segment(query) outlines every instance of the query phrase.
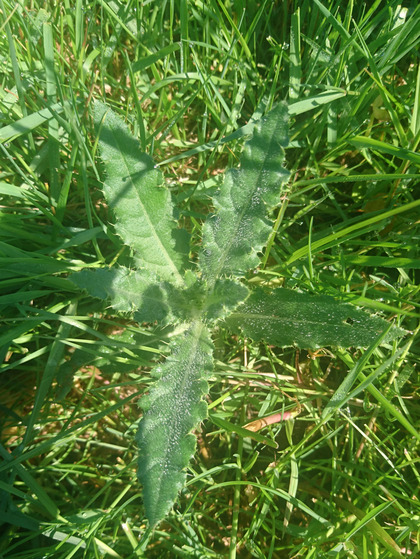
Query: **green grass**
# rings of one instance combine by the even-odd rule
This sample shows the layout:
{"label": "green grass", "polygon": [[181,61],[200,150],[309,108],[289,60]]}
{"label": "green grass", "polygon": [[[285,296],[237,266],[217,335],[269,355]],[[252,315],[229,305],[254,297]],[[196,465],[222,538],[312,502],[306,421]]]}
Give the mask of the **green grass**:
{"label": "green grass", "polygon": [[[0,356],[0,525],[0,558],[186,557],[273,558],[375,558],[414,557],[419,551],[419,383],[418,379],[419,251],[420,12],[417,2],[401,2],[267,1],[75,2],[0,2]],[[136,470],[135,434],[140,416],[137,401],[150,385],[150,368],[164,353],[171,332],[136,324],[77,291],[66,278],[69,272],[130,259],[116,235],[101,190],[101,172],[90,113],[92,98],[105,101],[130,124],[141,145],[160,165],[181,210],[181,218],[199,246],[202,219],[210,212],[209,202],[227,165],[236,165],[250,119],[257,119],[281,99],[290,103],[291,124],[286,163],[291,175],[287,196],[279,202],[273,234],[253,281],[322,293],[365,307],[409,331],[401,341],[363,351],[329,348],[313,353],[273,347],[222,334],[215,338],[217,365],[209,401],[210,417],[202,426],[196,458],[189,469],[187,486],[170,516],[153,533],[148,532]],[[291,411],[295,419],[262,426],[256,438],[240,429],[253,420]],[[328,402],[349,373],[358,375],[345,405],[337,410]]]}

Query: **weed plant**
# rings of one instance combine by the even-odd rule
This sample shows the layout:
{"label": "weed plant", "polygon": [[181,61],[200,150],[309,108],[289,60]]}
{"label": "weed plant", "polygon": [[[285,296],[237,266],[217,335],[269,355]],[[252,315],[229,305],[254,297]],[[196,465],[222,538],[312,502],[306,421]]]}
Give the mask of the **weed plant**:
{"label": "weed plant", "polygon": [[[419,207],[420,73],[419,69],[420,9],[416,2],[254,1],[88,2],[31,2],[0,0],[0,322],[0,455],[0,558],[182,557],[277,558],[413,557],[419,552],[419,431],[418,331]],[[142,490],[136,476],[137,450],[135,435],[141,415],[137,403],[153,382],[150,372],[165,355],[177,329],[142,323],[79,290],[68,277],[82,270],[133,264],[132,255],[116,233],[114,217],[103,196],[104,171],[97,148],[98,136],[92,118],[95,99],[104,103],[126,123],[140,146],[159,166],[179,212],[179,222],[192,238],[190,261],[200,249],[204,223],[226,168],[236,166],[255,123],[282,100],[289,104],[289,142],[284,161],[291,176],[271,215],[274,224],[258,268],[248,275],[249,286],[282,286],[309,294],[330,296],[385,318],[407,332],[406,336],[367,348],[322,347],[315,350],[283,348],[218,329],[214,338],[215,362],[208,400],[209,418],[199,426],[197,453],[187,469],[187,482],[168,517],[151,531],[144,513]],[[354,377],[342,404],[332,414],[325,413],[343,382],[351,373]]]}

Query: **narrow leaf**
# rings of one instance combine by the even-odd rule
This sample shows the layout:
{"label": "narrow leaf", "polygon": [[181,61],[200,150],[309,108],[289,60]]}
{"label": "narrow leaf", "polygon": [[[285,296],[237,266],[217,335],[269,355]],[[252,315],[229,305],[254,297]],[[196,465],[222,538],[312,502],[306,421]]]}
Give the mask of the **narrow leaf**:
{"label": "narrow leaf", "polygon": [[[322,249],[328,248],[339,245],[342,241],[341,239],[353,234],[358,231],[367,231],[375,228],[378,224],[399,214],[413,211],[420,206],[420,198],[404,205],[395,207],[387,211],[376,213],[373,217],[365,218],[349,226],[344,227],[340,229],[334,230],[326,236],[313,242],[310,248],[312,255],[318,252]],[[307,242],[304,247],[296,249],[288,259],[285,265],[289,265],[299,259],[307,256],[309,250]]]}
{"label": "narrow leaf", "polygon": [[353,136],[348,142],[358,148],[367,148],[379,151],[381,153],[385,153],[397,157],[401,159],[410,161],[418,165],[420,164],[420,154],[410,150],[383,142],[372,138],[361,136]]}
{"label": "narrow leaf", "polygon": [[277,443],[274,441],[257,433],[247,429],[247,426],[243,427],[239,425],[234,424],[220,417],[215,414],[211,414],[210,419],[214,424],[221,428],[228,433],[234,433],[238,434],[241,438],[250,438],[260,443],[271,447],[272,448],[277,449],[278,447]]}
{"label": "narrow leaf", "polygon": [[24,117],[12,124],[0,128],[0,143],[13,140],[16,138],[26,134],[30,132],[42,124],[54,117],[54,113],[60,113],[64,110],[61,104],[57,103],[48,108],[42,109],[30,115]]}
{"label": "narrow leaf", "polygon": [[204,276],[212,287],[219,276],[234,274],[240,276],[259,264],[258,253],[266,243],[272,227],[271,222],[266,218],[267,210],[277,205],[280,199],[281,184],[288,178],[288,173],[282,166],[284,155],[283,147],[287,144],[288,123],[286,106],[280,103],[263,119],[255,127],[253,137],[245,146],[240,169],[232,169],[227,172],[219,195],[214,200],[216,214],[205,222],[203,230],[203,247],[199,261]]}
{"label": "narrow leaf", "polygon": [[391,326],[389,323],[388,328],[375,340],[356,363],[350,371],[337,389],[324,409],[322,415],[323,420],[330,419],[333,414],[370,385],[396,361],[397,361],[403,352],[404,348],[398,350],[355,388],[351,390],[354,383],[368,362],[371,356],[375,350],[386,337]]}
{"label": "narrow leaf", "polygon": [[142,71],[166,57],[176,51],[180,49],[180,43],[171,43],[160,50],[150,55],[140,59],[132,65],[132,73]]}
{"label": "narrow leaf", "polygon": [[137,258],[146,271],[162,279],[181,285],[183,282],[181,272],[185,265],[188,251],[188,238],[185,231],[176,228],[176,223],[173,217],[173,207],[169,191],[163,186],[161,172],[156,168],[152,159],[141,151],[138,143],[122,120],[101,102],[95,102],[94,109],[95,124],[99,131],[99,143],[101,156],[105,164],[107,178],[104,184],[104,194],[117,219],[115,227],[125,244],[129,245],[137,254]]}
{"label": "narrow leaf", "polygon": [[340,91],[336,89],[332,91],[324,91],[320,93],[316,97],[305,98],[301,101],[297,101],[289,105],[288,110],[290,116],[299,115],[312,110],[317,109],[322,105],[330,103],[347,95],[345,90]]}
{"label": "narrow leaf", "polygon": [[138,475],[142,484],[146,514],[151,526],[155,525],[168,513],[185,481],[185,470],[195,450],[195,437],[191,432],[207,415],[207,404],[202,398],[208,391],[207,379],[212,369],[212,343],[206,326],[200,322],[194,322],[184,336],[181,342],[173,342],[171,355],[163,365],[155,368],[153,373],[160,378],[148,394],[140,401],[145,413],[140,423],[138,438],[140,450]]}
{"label": "narrow leaf", "polygon": [[[326,346],[365,347],[374,342],[389,324],[380,317],[373,316],[348,304],[341,303],[328,296],[316,296],[278,287],[269,293],[258,287],[251,295],[226,321],[227,325],[235,331],[242,330],[245,335],[257,341],[262,340],[280,347],[295,345],[302,348],[317,348]],[[404,334],[403,330],[393,327],[390,331],[385,341]]]}

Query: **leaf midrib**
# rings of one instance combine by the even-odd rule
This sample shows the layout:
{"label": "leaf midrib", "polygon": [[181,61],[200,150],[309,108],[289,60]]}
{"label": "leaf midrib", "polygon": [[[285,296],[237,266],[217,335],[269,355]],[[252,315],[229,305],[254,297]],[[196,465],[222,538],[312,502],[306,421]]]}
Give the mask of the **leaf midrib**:
{"label": "leaf midrib", "polygon": [[[180,386],[180,389],[182,392],[186,385],[186,382],[189,376],[189,371],[191,371],[191,365],[196,358],[197,354],[197,349],[201,340],[203,331],[205,327],[204,323],[201,322],[191,323],[191,327],[190,331],[192,335],[192,351],[189,352],[188,364],[185,368],[185,372]],[[164,453],[165,464],[169,464],[167,463],[170,462],[170,445],[167,443]],[[162,476],[157,493],[158,493],[158,497],[157,502],[160,503],[161,501],[162,491],[165,492],[162,489],[162,482],[165,476]],[[173,428],[171,423],[169,427],[171,434]],[[170,441],[173,439],[169,436],[168,441]],[[204,375],[204,369],[201,374]],[[195,402],[196,405],[199,402]],[[182,440],[180,444],[182,445]]]}
{"label": "leaf midrib", "polygon": [[[218,267],[213,277],[212,285],[214,288],[214,284],[217,278],[220,277],[220,273],[223,268],[231,248],[233,244],[234,238],[235,240],[244,216],[248,210],[252,200],[252,197],[256,190],[256,186],[260,183],[260,179],[264,169],[265,169],[265,164],[269,156],[268,152],[272,153],[267,148],[265,151],[265,156],[258,171],[258,177],[252,190],[249,194],[247,202],[240,214],[240,219],[236,221],[236,225],[234,229],[234,234],[232,234],[230,239],[225,250],[222,250],[223,257],[219,259],[219,263],[222,263]],[[275,135],[275,131],[274,129],[268,144],[270,147],[274,139],[273,138]],[[241,166],[239,170],[240,174],[244,172]]]}
{"label": "leaf midrib", "polygon": [[[233,312],[229,317],[229,319],[237,320],[251,320],[255,322],[265,322],[268,324],[273,321],[290,325],[291,324],[305,325],[310,324],[317,325],[321,324],[325,326],[325,320],[320,319],[318,320],[298,319],[278,316],[274,314],[264,314],[248,312]],[[346,326],[344,325],[352,326],[346,322],[343,318],[343,321],[338,321],[334,323],[327,324],[327,326],[335,327]]]}
{"label": "leaf midrib", "polygon": [[158,245],[162,248],[163,255],[169,266],[173,271],[179,285],[183,285],[183,278],[170,256],[165,246],[162,242],[153,223],[150,219],[149,215],[145,208],[138,190],[136,187],[128,162],[123,150],[118,141],[118,139],[111,128],[111,131],[115,140],[115,145],[118,145],[118,151],[124,163],[128,176],[139,202],[144,217],[145,217],[150,229],[152,233],[152,237],[156,240]]}

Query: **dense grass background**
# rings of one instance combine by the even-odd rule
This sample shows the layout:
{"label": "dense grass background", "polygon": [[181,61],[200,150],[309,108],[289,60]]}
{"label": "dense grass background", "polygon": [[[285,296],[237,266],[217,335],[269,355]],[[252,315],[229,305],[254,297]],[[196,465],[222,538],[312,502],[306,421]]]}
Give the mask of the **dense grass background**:
{"label": "dense grass background", "polygon": [[[0,0],[0,356],[0,526],[0,558],[186,557],[273,558],[300,557],[413,558],[419,550],[419,472],[418,283],[419,257],[420,9],[416,1],[341,2],[334,0],[288,1],[216,0],[32,2]],[[142,147],[156,159],[180,208],[180,218],[199,244],[201,221],[210,210],[209,197],[217,188],[225,167],[237,164],[249,120],[258,118],[280,99],[290,103],[290,145],[285,156],[291,175],[287,196],[279,201],[272,238],[252,281],[286,285],[352,302],[397,323],[409,332],[401,341],[375,348],[371,353],[329,347],[314,353],[283,350],[217,334],[217,370],[209,399],[210,417],[200,431],[197,455],[189,470],[188,484],[172,514],[152,534],[147,530],[136,472],[135,433],[140,414],[136,401],[148,389],[150,365],[164,354],[170,330],[160,331],[115,315],[101,303],[78,292],[66,278],[70,271],[128,261],[129,253],[116,236],[101,191],[101,171],[90,114],[91,99],[103,99],[127,121]],[[363,388],[328,420],[320,416],[337,387],[355,363],[360,367],[356,386]],[[295,418],[262,429],[267,445],[236,435],[237,427],[281,411],[292,411]]]}

